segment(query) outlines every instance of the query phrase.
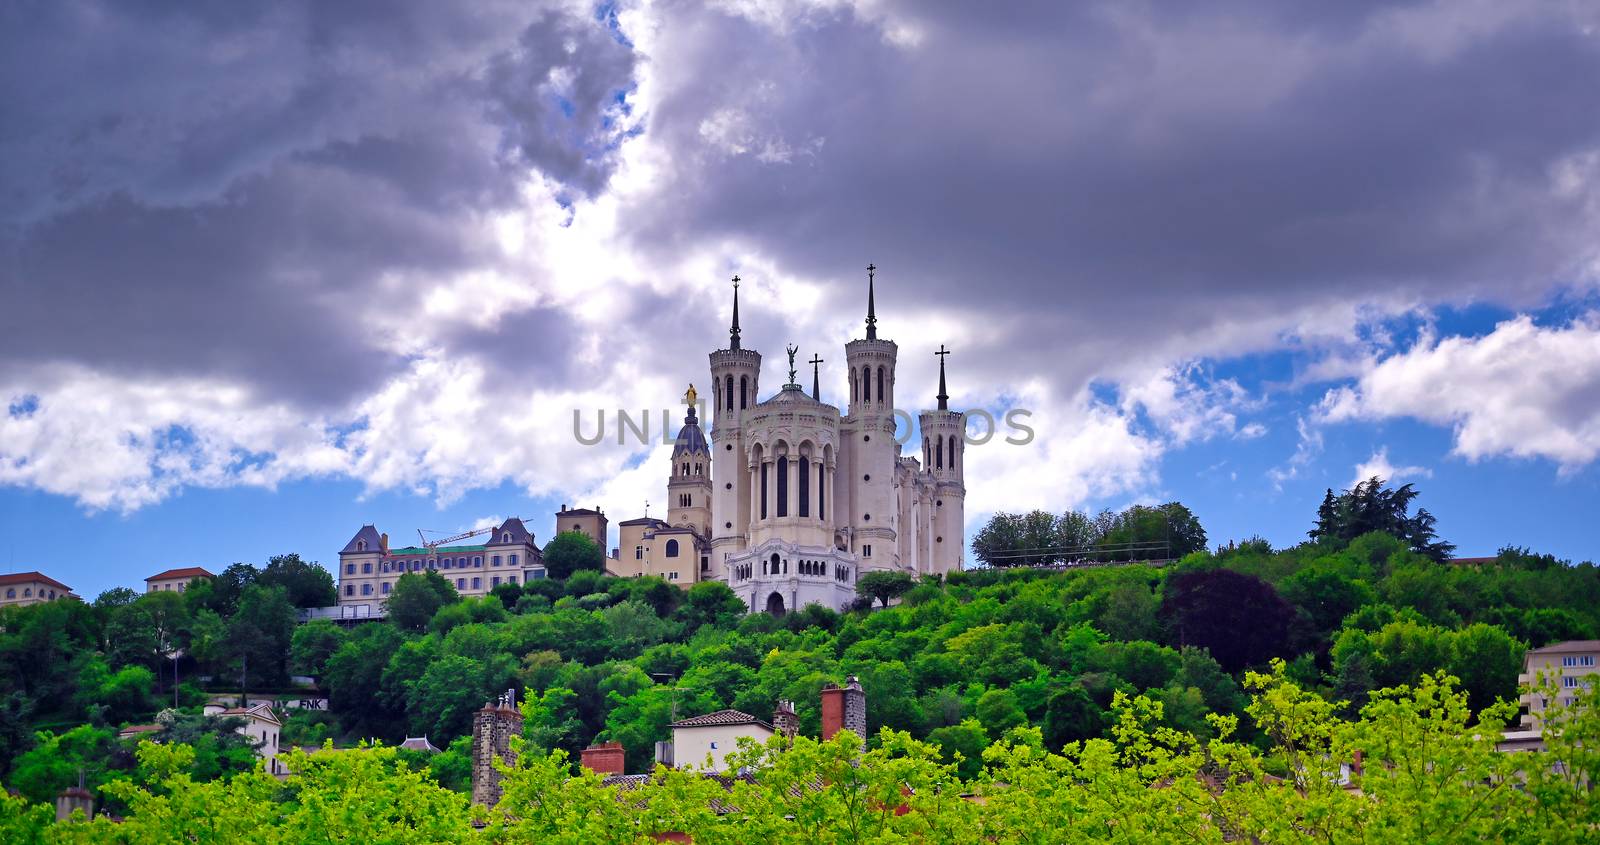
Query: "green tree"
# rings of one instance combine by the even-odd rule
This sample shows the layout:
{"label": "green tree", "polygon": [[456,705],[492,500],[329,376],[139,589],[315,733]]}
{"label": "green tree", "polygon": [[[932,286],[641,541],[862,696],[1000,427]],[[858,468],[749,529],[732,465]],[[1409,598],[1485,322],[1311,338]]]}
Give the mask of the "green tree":
{"label": "green tree", "polygon": [[295,553],[272,556],[267,565],[256,578],[256,583],[265,586],[277,586],[283,588],[290,603],[296,608],[327,607],[337,604],[338,598],[334,580],[328,570],[317,564],[305,562]]}
{"label": "green tree", "polygon": [[944,762],[953,766],[960,777],[971,780],[978,775],[982,767],[982,753],[989,743],[989,738],[982,723],[976,719],[965,719],[960,724],[936,729],[929,734],[928,742],[938,747]]}
{"label": "green tree", "polygon": [[389,622],[403,630],[417,632],[424,631],[441,607],[459,601],[459,595],[451,584],[434,570],[423,573],[407,573],[399,576],[385,604]]}
{"label": "green tree", "polygon": [[596,542],[581,532],[569,531],[559,533],[548,542],[543,550],[543,557],[549,577],[564,579],[581,570],[601,571],[604,565],[604,552]]}
{"label": "green tree", "polygon": [[345,630],[326,618],[311,621],[297,627],[292,635],[290,651],[291,667],[295,673],[317,677],[322,675],[327,662],[349,638]]}
{"label": "green tree", "polygon": [[254,682],[278,687],[288,682],[287,666],[297,619],[296,611],[282,587],[253,585],[241,592],[237,611],[227,622],[227,642],[223,650],[228,674],[239,678],[246,689]]}
{"label": "green tree", "polygon": [[1295,611],[1270,585],[1258,578],[1226,569],[1211,569],[1173,573],[1164,584],[1165,595],[1161,611],[1175,644],[1203,647],[1228,671],[1233,672],[1285,653],[1288,647],[1289,627]]}
{"label": "green tree", "polygon": [[1027,724],[1027,718],[1014,693],[1006,689],[991,689],[980,695],[974,710],[975,716],[987,731],[990,737],[999,738],[1011,729]]}
{"label": "green tree", "polygon": [[746,605],[725,583],[718,581],[707,581],[695,584],[686,592],[683,603],[675,612],[691,633],[703,626],[732,627],[746,614]]}
{"label": "green tree", "polygon": [[856,590],[858,595],[873,600],[878,600],[886,609],[891,600],[899,597],[911,589],[915,583],[911,575],[905,572],[884,570],[877,570],[860,575],[857,580]]}
{"label": "green tree", "polygon": [[497,693],[491,688],[487,668],[483,662],[458,655],[446,655],[429,663],[419,679],[410,685],[406,710],[412,735],[426,735],[440,742],[447,742],[455,737],[471,733],[472,713]]}

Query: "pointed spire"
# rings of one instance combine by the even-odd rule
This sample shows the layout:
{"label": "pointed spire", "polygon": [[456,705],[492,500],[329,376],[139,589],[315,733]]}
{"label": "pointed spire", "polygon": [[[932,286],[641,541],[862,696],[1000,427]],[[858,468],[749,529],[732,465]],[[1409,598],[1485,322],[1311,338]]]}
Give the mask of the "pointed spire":
{"label": "pointed spire", "polygon": [[869,296],[868,309],[866,321],[867,335],[868,341],[877,339],[876,327],[874,283],[875,264],[868,264],[869,281]]}
{"label": "pointed spire", "polygon": [[812,398],[816,401],[820,401],[819,390],[819,375],[818,365],[825,360],[814,354],[813,358],[808,362],[813,364],[814,371],[813,376]]}
{"label": "pointed spire", "polygon": [[940,348],[935,354],[940,357],[939,391],[937,395],[938,405],[938,410],[944,411],[948,409],[948,398],[946,385],[945,364],[945,356],[950,354],[950,350],[946,349],[943,343]]}
{"label": "pointed spire", "polygon": [[736,274],[732,279],[734,294],[731,330],[730,331],[730,350],[741,350],[739,321],[738,292],[740,277]]}

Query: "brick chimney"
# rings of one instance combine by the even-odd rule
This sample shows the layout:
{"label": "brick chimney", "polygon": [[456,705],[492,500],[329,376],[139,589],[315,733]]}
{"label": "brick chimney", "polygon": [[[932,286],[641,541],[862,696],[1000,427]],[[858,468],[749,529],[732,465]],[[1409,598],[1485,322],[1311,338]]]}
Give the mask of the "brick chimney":
{"label": "brick chimney", "polygon": [[774,712],[772,723],[777,733],[789,740],[793,740],[798,733],[799,721],[792,701],[779,700]]}
{"label": "brick chimney", "polygon": [[494,769],[492,760],[497,757],[507,766],[516,766],[517,756],[510,746],[510,738],[521,733],[524,719],[515,706],[513,692],[509,691],[493,703],[487,703],[474,715],[471,774],[473,803],[491,807],[497,804],[501,796],[500,773]]}
{"label": "brick chimney", "polygon": [[843,688],[829,683],[821,690],[821,710],[822,738],[825,742],[842,729],[850,730],[860,738],[864,747],[867,734],[865,694],[856,676],[849,676]]}
{"label": "brick chimney", "polygon": [[623,747],[618,741],[589,746],[581,751],[580,761],[583,768],[604,776],[625,774],[625,755]]}

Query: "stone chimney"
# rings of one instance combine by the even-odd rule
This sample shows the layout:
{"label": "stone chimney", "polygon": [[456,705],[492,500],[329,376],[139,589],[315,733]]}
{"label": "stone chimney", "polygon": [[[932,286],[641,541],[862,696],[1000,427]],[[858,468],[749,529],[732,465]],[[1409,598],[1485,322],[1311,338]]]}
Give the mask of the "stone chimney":
{"label": "stone chimney", "polygon": [[792,701],[779,700],[774,712],[772,723],[777,733],[787,740],[792,741],[798,733],[799,725],[799,720]]}
{"label": "stone chimney", "polygon": [[92,819],[94,812],[94,800],[92,794],[80,784],[80,786],[67,788],[60,793],[56,800],[56,821],[63,822],[70,820],[74,810],[81,810],[85,820]]}
{"label": "stone chimney", "polygon": [[515,706],[513,692],[509,691],[496,702],[486,704],[474,715],[472,754],[472,803],[490,807],[496,805],[501,797],[501,774],[493,768],[492,760],[498,756],[507,767],[516,765],[516,755],[510,746],[510,738],[522,732],[523,718]]}
{"label": "stone chimney", "polygon": [[618,741],[589,746],[581,751],[580,760],[583,768],[604,776],[625,774],[625,755],[623,747]]}
{"label": "stone chimney", "polygon": [[829,683],[821,691],[821,715],[822,737],[824,741],[830,739],[840,730],[850,730],[860,738],[864,747],[867,734],[865,694],[857,678],[850,675],[843,688]]}

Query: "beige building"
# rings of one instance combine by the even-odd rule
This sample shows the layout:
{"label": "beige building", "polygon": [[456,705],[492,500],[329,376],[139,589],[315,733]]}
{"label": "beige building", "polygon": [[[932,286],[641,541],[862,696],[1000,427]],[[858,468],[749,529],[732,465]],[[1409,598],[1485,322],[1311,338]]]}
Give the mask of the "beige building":
{"label": "beige building", "polygon": [[66,597],[77,598],[68,586],[37,571],[30,571],[0,575],[0,607],[31,605]]}
{"label": "beige building", "polygon": [[237,732],[249,738],[256,749],[256,754],[263,759],[268,773],[281,778],[287,776],[288,772],[279,758],[282,723],[275,715],[272,708],[264,703],[245,708],[226,707],[218,703],[209,703],[203,709],[204,715],[222,718],[237,717],[244,720],[244,724],[238,728]]}
{"label": "beige building", "polygon": [[728,755],[736,749],[739,738],[748,738],[758,743],[764,743],[776,733],[773,725],[741,711],[727,709],[682,720],[671,724],[673,761],[678,768],[721,773],[727,769],[726,760]]}
{"label": "beige building", "polygon": [[[1518,679],[1519,686],[1536,688],[1522,694],[1520,699],[1525,711],[1521,727],[1526,731],[1541,731],[1542,712],[1552,706],[1571,706],[1575,692],[1592,686],[1600,669],[1600,639],[1561,642],[1526,652],[1524,668]],[[1539,687],[1550,682],[1555,684],[1555,700],[1550,699],[1550,692]]]}
{"label": "beige building", "polygon": [[669,513],[665,521],[629,520],[618,547],[620,574],[666,571],[665,547],[675,539],[681,556],[687,539],[664,531],[686,529],[707,546],[694,559],[704,558],[692,581],[680,572],[680,584],[711,578],[726,581],[753,611],[783,613],[816,603],[839,610],[854,600],[856,578],[872,570],[899,571],[914,575],[942,574],[963,568],[965,414],[948,409],[943,347],[939,352],[940,378],[935,409],[916,412],[921,441],[917,455],[904,455],[897,439],[897,415],[909,423],[913,414],[896,408],[897,343],[877,336],[874,283],[870,268],[865,338],[851,340],[844,348],[849,383],[847,411],[819,401],[819,358],[813,356],[813,382],[809,395],[796,380],[795,347],[788,348],[788,383],[764,401],[760,398],[761,354],[741,345],[736,278],[729,347],[710,353],[710,440],[700,430],[695,388],[684,397],[689,410],[675,447],[668,483]]}
{"label": "beige building", "polygon": [[339,605],[382,604],[392,591],[396,581],[403,574],[433,571],[447,579],[461,595],[470,597],[486,595],[495,587],[504,583],[517,584],[546,577],[542,555],[533,535],[518,518],[510,518],[489,532],[486,544],[430,548],[417,546],[390,548],[387,534],[379,533],[373,525],[363,526],[339,554]]}
{"label": "beige building", "polygon": [[147,593],[166,591],[184,592],[191,581],[198,579],[211,579],[215,577],[212,573],[200,567],[186,567],[166,570],[146,578]]}
{"label": "beige building", "polygon": [[555,528],[556,533],[577,532],[586,535],[599,546],[604,553],[608,548],[608,520],[603,511],[589,508],[569,508],[564,502],[555,516],[556,521]]}

